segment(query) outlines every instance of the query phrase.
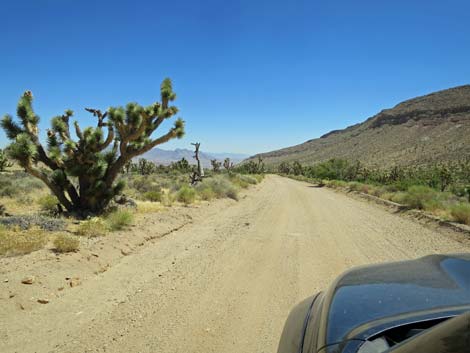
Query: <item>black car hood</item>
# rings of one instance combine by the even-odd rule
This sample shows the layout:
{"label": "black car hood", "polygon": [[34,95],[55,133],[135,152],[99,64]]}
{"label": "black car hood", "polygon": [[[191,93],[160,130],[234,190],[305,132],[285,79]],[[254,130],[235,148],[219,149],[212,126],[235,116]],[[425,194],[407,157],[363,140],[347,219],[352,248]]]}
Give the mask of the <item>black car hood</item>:
{"label": "black car hood", "polygon": [[349,339],[356,339],[360,336],[355,334],[355,329],[371,322],[391,317],[405,316],[410,313],[420,313],[445,311],[449,309],[470,305],[470,253],[460,255],[432,255],[416,260],[370,266],[353,269],[340,276],[328,291],[326,302],[327,327],[325,341],[326,345],[337,343]]}

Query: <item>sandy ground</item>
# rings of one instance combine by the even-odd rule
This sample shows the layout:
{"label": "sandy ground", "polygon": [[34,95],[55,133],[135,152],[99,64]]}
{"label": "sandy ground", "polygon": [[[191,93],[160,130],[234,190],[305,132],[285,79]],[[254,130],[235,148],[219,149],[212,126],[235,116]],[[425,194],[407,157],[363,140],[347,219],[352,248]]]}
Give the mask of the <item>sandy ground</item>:
{"label": "sandy ground", "polygon": [[[268,176],[262,184],[248,192],[239,202],[219,201],[193,210],[184,216],[177,216],[183,211],[170,211],[173,228],[185,223],[183,228],[168,234],[160,228],[165,216],[147,216],[145,232],[138,228],[129,232],[152,234],[152,225],[158,234],[165,235],[134,246],[128,255],[116,258],[106,271],[94,271],[104,254],[91,255],[84,249],[80,254],[54,260],[45,255],[34,254],[18,259],[2,260],[0,276],[10,277],[7,283],[0,277],[0,352],[209,352],[248,353],[275,352],[284,321],[291,307],[300,300],[324,288],[339,274],[352,266],[387,261],[413,258],[433,253],[465,252],[470,250],[470,241],[461,235],[444,234],[370,204],[327,189],[275,176]],[[61,285],[50,278],[65,281],[64,266],[72,278],[78,271],[87,278],[80,285],[51,293],[49,304],[36,304],[36,298]],[[29,272],[39,278],[31,285],[16,284]],[[28,308],[19,309],[18,297],[25,301],[31,295]],[[35,259],[27,269],[23,268],[27,259]],[[44,256],[40,262],[36,256]]]}

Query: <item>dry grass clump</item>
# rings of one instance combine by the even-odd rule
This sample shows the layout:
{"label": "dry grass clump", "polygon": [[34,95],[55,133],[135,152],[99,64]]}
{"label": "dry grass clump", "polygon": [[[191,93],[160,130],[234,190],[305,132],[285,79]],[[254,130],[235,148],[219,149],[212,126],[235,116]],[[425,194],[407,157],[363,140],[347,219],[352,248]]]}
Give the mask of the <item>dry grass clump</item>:
{"label": "dry grass clump", "polygon": [[106,216],[105,221],[111,231],[116,231],[121,230],[133,224],[134,220],[134,216],[132,212],[128,210],[118,210],[111,213]]}
{"label": "dry grass clump", "polygon": [[26,230],[22,230],[18,227],[11,228],[0,225],[0,256],[9,256],[27,254],[44,248],[48,241],[48,237],[46,232],[38,228],[33,228]]}
{"label": "dry grass clump", "polygon": [[230,181],[235,185],[242,188],[247,188],[251,185],[254,185],[258,183],[257,179],[249,175],[235,174],[231,174],[229,177]]}
{"label": "dry grass clump", "polygon": [[55,251],[61,253],[75,252],[79,250],[80,243],[79,239],[71,235],[63,233],[61,233],[56,236],[53,242],[54,248]]}
{"label": "dry grass clump", "polygon": [[160,191],[152,190],[154,191],[149,191],[144,193],[143,196],[144,200],[154,202],[161,202],[163,198],[162,192]]}
{"label": "dry grass clump", "polygon": [[451,208],[451,215],[454,220],[460,223],[467,224],[465,225],[470,225],[470,203],[462,203],[452,206]]}
{"label": "dry grass clump", "polygon": [[80,223],[76,231],[78,235],[90,238],[94,237],[98,237],[105,236],[108,231],[109,231],[108,226],[101,218],[97,217],[93,217]]}
{"label": "dry grass clump", "polygon": [[164,209],[164,205],[162,203],[158,203],[150,201],[137,201],[137,212],[140,213],[153,213],[158,212]]}

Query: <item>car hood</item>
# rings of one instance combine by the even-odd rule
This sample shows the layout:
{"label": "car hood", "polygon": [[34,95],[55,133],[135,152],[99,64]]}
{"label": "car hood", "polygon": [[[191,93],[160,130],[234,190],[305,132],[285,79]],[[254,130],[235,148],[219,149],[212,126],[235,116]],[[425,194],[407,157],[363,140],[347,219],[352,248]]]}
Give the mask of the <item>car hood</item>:
{"label": "car hood", "polygon": [[358,332],[357,328],[383,319],[408,315],[414,313],[418,315],[431,312],[435,313],[465,306],[470,304],[470,254],[461,254],[457,255],[433,255],[421,258],[417,260],[375,265],[353,269],[340,276],[327,292],[327,297],[325,302],[327,319],[325,345],[337,343],[349,339],[356,339],[360,337],[353,332]]}

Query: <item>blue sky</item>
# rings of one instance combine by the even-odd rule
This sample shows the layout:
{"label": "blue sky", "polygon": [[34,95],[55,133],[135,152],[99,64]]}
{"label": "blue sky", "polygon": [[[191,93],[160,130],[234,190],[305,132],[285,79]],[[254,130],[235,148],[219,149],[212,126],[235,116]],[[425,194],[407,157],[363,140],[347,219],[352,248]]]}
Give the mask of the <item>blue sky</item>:
{"label": "blue sky", "polygon": [[[91,124],[94,120],[83,111],[84,107],[106,108],[112,105],[123,105],[131,100],[148,105],[158,98],[160,81],[167,76],[173,79],[181,116],[187,121],[187,134],[185,139],[159,146],[163,148],[190,148],[190,142],[201,141],[203,150],[217,152],[256,153],[293,145],[364,120],[384,108],[390,107],[403,100],[437,90],[470,83],[470,2],[422,0],[367,1],[355,0],[342,1],[322,0],[299,1],[257,0],[141,1],[3,0],[0,4],[2,27],[0,34],[0,113],[14,113],[18,98],[27,88],[34,92],[36,112],[41,116],[42,131],[48,126],[49,118],[71,107],[82,125]],[[0,132],[0,146],[7,143],[5,135]]]}

